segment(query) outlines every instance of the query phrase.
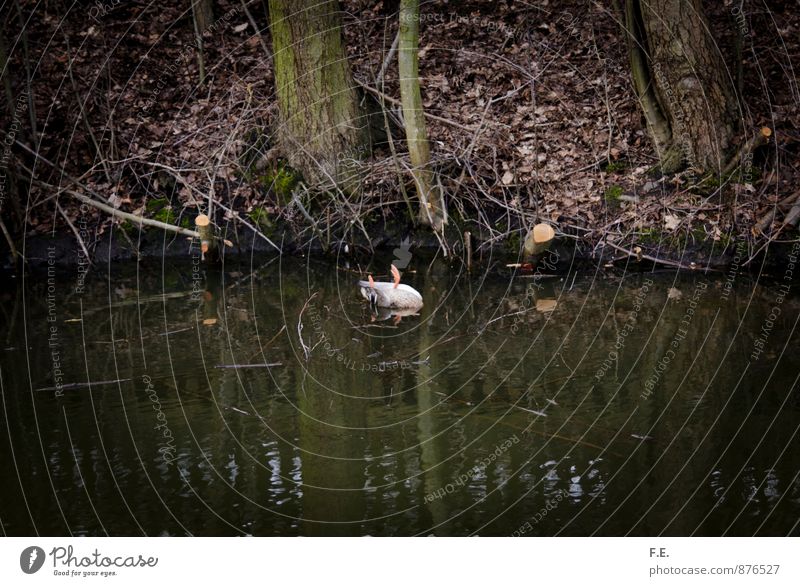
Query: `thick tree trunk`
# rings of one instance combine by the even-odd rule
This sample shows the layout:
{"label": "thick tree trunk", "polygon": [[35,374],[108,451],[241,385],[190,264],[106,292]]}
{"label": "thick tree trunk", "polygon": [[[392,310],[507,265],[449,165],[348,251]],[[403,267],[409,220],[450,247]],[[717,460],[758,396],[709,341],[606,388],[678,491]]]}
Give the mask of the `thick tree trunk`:
{"label": "thick tree trunk", "polygon": [[737,106],[733,84],[708,28],[708,23],[703,13],[701,0],[626,0],[626,22],[630,58],[634,84],[642,105],[649,131],[659,155],[662,172],[673,172],[686,163],[701,173],[721,172],[730,156],[736,134]]}
{"label": "thick tree trunk", "polygon": [[346,191],[353,192],[358,188],[358,161],[370,153],[368,118],[362,110],[345,53],[341,29],[341,15],[337,0],[269,0],[276,86],[282,122],[279,135],[283,151],[291,166],[300,171],[309,182],[325,185],[335,184]]}
{"label": "thick tree trunk", "polygon": [[420,204],[419,220],[439,231],[447,222],[447,216],[440,185],[431,168],[430,161],[430,150],[425,123],[418,72],[419,4],[419,0],[400,0],[400,22],[398,60],[401,98],[404,122],[413,176]]}

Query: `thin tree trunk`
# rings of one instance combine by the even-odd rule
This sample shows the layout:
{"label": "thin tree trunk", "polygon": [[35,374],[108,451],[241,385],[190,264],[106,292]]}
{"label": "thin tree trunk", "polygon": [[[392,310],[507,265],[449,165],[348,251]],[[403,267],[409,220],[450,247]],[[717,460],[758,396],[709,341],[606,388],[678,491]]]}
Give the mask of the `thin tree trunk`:
{"label": "thin tree trunk", "polygon": [[269,0],[276,87],[282,121],[279,137],[283,151],[291,166],[300,171],[309,182],[330,186],[331,181],[347,192],[357,191],[359,182],[358,160],[368,155],[371,149],[369,141],[368,118],[361,107],[346,56],[341,31],[341,13],[337,0]]}
{"label": "thin tree trunk", "polygon": [[195,25],[200,34],[209,28],[213,21],[213,0],[192,0],[192,8]]}
{"label": "thin tree trunk", "polygon": [[430,150],[424,116],[418,70],[419,6],[419,0],[401,0],[398,60],[401,98],[404,122],[413,176],[420,203],[419,220],[439,231],[447,222],[447,214],[440,185],[431,168],[430,161]]}
{"label": "thin tree trunk", "polygon": [[213,19],[213,0],[192,0],[192,8],[197,58],[198,63],[199,81],[202,84],[205,80],[204,46],[203,33],[211,26]]}
{"label": "thin tree trunk", "polygon": [[25,21],[19,1],[20,0],[16,0],[15,3],[20,31],[20,37],[22,42],[23,52],[23,57],[26,73],[26,92],[28,104],[28,112],[31,125],[30,134],[35,144],[38,139],[37,118],[34,97],[32,90],[32,85],[33,75],[31,71],[31,65],[32,61],[29,51],[27,29],[25,25]]}

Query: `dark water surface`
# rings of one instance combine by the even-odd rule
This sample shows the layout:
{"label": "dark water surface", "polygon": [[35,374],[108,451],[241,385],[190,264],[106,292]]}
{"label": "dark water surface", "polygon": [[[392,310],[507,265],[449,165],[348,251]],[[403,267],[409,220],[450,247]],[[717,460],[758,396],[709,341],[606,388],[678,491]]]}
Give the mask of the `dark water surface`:
{"label": "dark water surface", "polygon": [[373,317],[353,288],[359,273],[319,263],[275,262],[254,271],[237,268],[194,282],[191,264],[164,266],[96,268],[79,294],[74,279],[37,277],[2,293],[2,412],[0,438],[0,523],[5,534],[146,535],[626,535],[800,535],[800,405],[797,321],[800,298],[780,282],[758,283],[746,275],[683,276],[670,273],[611,275],[586,271],[555,278],[467,275],[444,263],[412,263],[403,280],[421,291],[426,303],[419,316]]}

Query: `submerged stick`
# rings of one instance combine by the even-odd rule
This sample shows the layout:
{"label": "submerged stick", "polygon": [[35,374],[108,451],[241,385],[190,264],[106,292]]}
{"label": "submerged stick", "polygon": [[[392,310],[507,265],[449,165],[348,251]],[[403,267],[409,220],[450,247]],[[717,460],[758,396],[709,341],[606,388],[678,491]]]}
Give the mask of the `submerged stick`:
{"label": "submerged stick", "polygon": [[217,365],[213,368],[222,369],[231,369],[254,368],[266,368],[280,366],[284,365],[280,362],[275,363],[253,364],[229,364]]}
{"label": "submerged stick", "polygon": [[131,381],[133,379],[127,378],[126,379],[122,379],[102,381],[79,383],[70,383],[57,386],[40,388],[35,391],[52,391],[68,389],[75,389],[96,386],[101,386],[118,383]]}
{"label": "submerged stick", "polygon": [[467,271],[471,270],[472,260],[472,251],[471,232],[467,231],[464,234],[466,257]]}

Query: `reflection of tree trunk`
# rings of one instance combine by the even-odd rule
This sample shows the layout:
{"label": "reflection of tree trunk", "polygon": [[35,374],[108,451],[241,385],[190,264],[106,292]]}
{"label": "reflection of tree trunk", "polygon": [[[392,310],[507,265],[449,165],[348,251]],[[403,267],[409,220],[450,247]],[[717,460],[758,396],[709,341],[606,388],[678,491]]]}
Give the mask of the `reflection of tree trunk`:
{"label": "reflection of tree trunk", "polygon": [[281,137],[284,153],[292,166],[301,171],[307,180],[328,184],[332,181],[347,191],[354,191],[358,184],[354,160],[364,158],[370,151],[367,118],[360,106],[343,44],[341,29],[341,13],[337,0],[269,0],[270,24],[273,43],[276,90],[282,119]]}
{"label": "reflection of tree trunk", "polygon": [[404,122],[413,175],[420,203],[419,220],[439,231],[447,222],[447,216],[440,185],[431,168],[430,159],[430,149],[426,129],[419,81],[418,62],[419,16],[419,0],[400,0],[400,26],[398,60],[401,98]]}
{"label": "reflection of tree trunk", "polygon": [[[324,345],[319,345],[305,365],[308,370],[298,392],[299,416],[299,440],[302,464],[302,514],[305,535],[360,535],[365,514],[364,471],[366,412],[368,403],[364,375],[346,368],[333,357],[327,355]],[[324,330],[331,347],[341,348],[346,345],[350,331],[326,326]],[[307,313],[303,319],[306,339],[315,329]],[[314,340],[306,340],[312,347],[320,339],[316,334]],[[360,398],[348,397],[342,395],[358,395]]]}
{"label": "reflection of tree trunk", "polygon": [[626,0],[626,23],[629,53],[634,83],[663,172],[674,172],[686,162],[701,172],[719,172],[725,165],[735,137],[736,103],[732,85],[725,75],[727,70],[711,37],[700,0]]}
{"label": "reflection of tree trunk", "polygon": [[[444,435],[436,435],[441,431],[436,411],[440,396],[436,394],[436,388],[431,379],[441,368],[438,352],[428,350],[435,340],[435,336],[430,332],[430,325],[427,320],[430,319],[430,304],[425,304],[420,320],[423,324],[420,328],[419,344],[420,358],[424,358],[430,352],[430,360],[420,365],[417,379],[418,431],[418,438],[420,449],[420,467],[423,473],[422,494],[419,498],[421,505],[427,508],[432,518],[432,526],[434,527],[446,522],[448,518],[448,509],[444,499],[449,498],[449,494],[440,498],[430,498],[438,491],[445,488],[448,481],[443,473],[446,467],[441,463],[447,455],[446,445]],[[446,534],[445,526],[431,530],[436,534]]]}

